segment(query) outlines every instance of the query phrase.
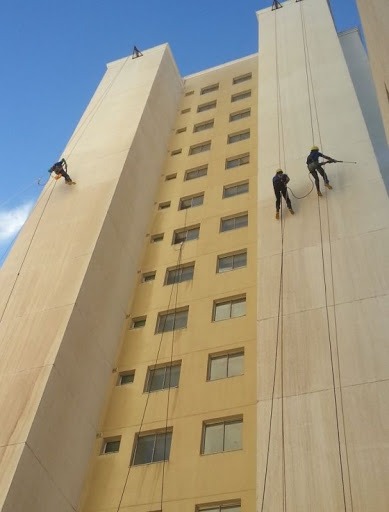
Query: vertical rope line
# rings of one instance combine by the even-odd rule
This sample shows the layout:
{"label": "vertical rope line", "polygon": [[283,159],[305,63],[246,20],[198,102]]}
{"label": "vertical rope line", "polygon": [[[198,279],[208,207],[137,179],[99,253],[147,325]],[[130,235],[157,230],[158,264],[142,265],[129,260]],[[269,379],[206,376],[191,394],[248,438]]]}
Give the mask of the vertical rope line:
{"label": "vertical rope line", "polygon": [[[284,331],[283,327],[284,319],[284,273],[282,269],[281,284],[281,293],[280,306],[281,310],[280,315],[280,344],[281,360],[280,364],[281,368],[281,416],[282,450],[282,469],[283,477],[282,475],[283,489],[283,512],[286,512],[287,506],[286,471],[285,441],[285,422],[284,399],[284,342],[283,335]],[[284,262],[284,228],[285,230],[282,200],[281,198],[281,228],[282,250],[281,257],[282,261],[281,265],[283,270]]]}
{"label": "vertical rope line", "polygon": [[[321,212],[319,196],[317,199],[318,205],[318,211],[320,227],[321,253],[322,257],[322,267],[324,287],[327,327],[332,376],[333,390],[335,412],[338,446],[340,471],[342,487],[344,510],[347,512],[347,504],[346,497],[342,455],[340,433],[338,407],[336,389],[335,375],[331,333],[330,326],[328,300],[327,295],[327,286],[325,266]],[[313,79],[310,61],[309,48],[307,42],[306,28],[302,5],[299,6],[302,11],[303,30],[305,33],[305,41],[307,60],[312,92],[320,145],[322,148],[322,140],[317,105],[315,92],[313,84]],[[329,245],[331,248],[331,241],[329,237]],[[328,204],[326,201],[327,209],[327,215],[328,213]],[[334,311],[335,309],[335,302],[334,304]],[[330,250],[330,255],[332,254]],[[341,386],[340,381],[339,384]]]}
{"label": "vertical rope line", "polygon": [[33,209],[30,215],[35,211],[38,205],[43,198],[47,191],[51,190],[50,191],[45,204],[39,217],[30,240],[18,271],[15,279],[10,291],[0,318],[0,324],[2,321],[5,313],[7,309],[13,292],[16,286],[21,271],[23,267],[31,247],[39,226],[47,207],[49,201],[56,185],[56,180],[50,190],[50,186],[50,184],[38,200]]}
{"label": "vertical rope line", "polygon": [[313,116],[311,99],[309,79],[308,73],[307,54],[307,43],[305,25],[305,21],[302,6],[302,2],[300,2],[300,15],[301,19],[302,37],[304,53],[305,67],[306,80],[307,88],[307,92],[309,108],[311,131],[312,144],[314,144],[314,135]]}

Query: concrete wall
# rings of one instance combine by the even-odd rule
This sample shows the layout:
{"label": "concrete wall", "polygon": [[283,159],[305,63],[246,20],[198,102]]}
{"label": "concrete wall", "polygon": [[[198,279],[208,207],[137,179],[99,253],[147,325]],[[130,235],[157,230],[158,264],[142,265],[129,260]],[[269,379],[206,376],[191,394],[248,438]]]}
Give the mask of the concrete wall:
{"label": "concrete wall", "polygon": [[363,46],[358,30],[356,29],[339,34],[339,38],[349,71],[368,131],[387,191],[389,191],[389,150],[378,102],[370,67],[366,52]]}
{"label": "concrete wall", "polygon": [[[184,78],[185,88],[174,128],[187,131],[172,134],[169,144],[170,151],[181,149],[181,153],[167,156],[161,174],[150,234],[164,233],[163,241],[156,243],[147,243],[140,273],[156,272],[155,281],[138,282],[130,318],[147,316],[145,327],[126,331],[117,364],[118,372],[135,370],[133,384],[117,386],[117,374],[112,376],[109,405],[101,430],[101,438],[96,441],[92,469],[85,488],[82,512],[117,511],[121,499],[120,511],[148,512],[162,508],[170,511],[191,512],[199,505],[240,500],[243,510],[255,510],[256,376],[256,255],[257,95],[257,57],[253,56]],[[201,456],[202,425],[204,421],[243,414],[243,449]],[[129,467],[135,438],[140,428],[144,432],[165,427],[166,418],[173,431],[170,458],[163,469],[163,462]],[[173,230],[200,223],[200,239],[186,242],[183,247],[181,263],[195,262],[194,279],[172,287],[164,284],[167,268],[177,265],[180,247],[172,244]],[[208,355],[217,352],[226,352],[244,348],[244,375],[207,382]],[[149,394],[144,391],[148,368],[171,361],[171,349],[173,361],[181,360],[181,374],[178,388],[157,391]],[[217,322],[212,321],[213,300],[243,294],[247,295],[247,311],[245,316]],[[189,306],[188,328],[163,334],[155,334],[158,313],[176,307]],[[217,256],[247,248],[248,259],[246,267],[223,273],[216,273]],[[223,233],[219,232],[221,218],[242,211],[249,211],[248,227]],[[222,199],[223,185],[249,180],[249,193]],[[180,198],[204,191],[204,205],[179,211]],[[225,170],[225,158],[250,151],[250,164]],[[119,453],[101,454],[104,438],[121,436]],[[208,163],[208,174],[201,178],[185,181],[185,170]],[[251,130],[249,139],[227,145],[227,135],[247,128]],[[208,140],[213,141],[209,151],[189,156],[189,146]],[[229,113],[251,107],[251,117],[229,122]],[[214,118],[214,127],[194,133],[194,125]],[[251,89],[251,97],[231,103],[231,95]],[[198,114],[197,105],[217,100],[217,107]],[[252,72],[251,80],[234,85],[232,78]],[[207,94],[200,94],[202,88],[216,83],[220,84],[218,90]],[[168,201],[171,207],[159,211],[159,204]],[[176,173],[176,178],[166,181],[166,176]]]}
{"label": "concrete wall", "polygon": [[62,182],[48,183],[3,267],[1,275],[0,372],[0,507],[3,512],[52,511],[65,512],[76,509],[106,397],[106,390],[116,358],[136,280],[136,273],[142,253],[162,164],[182,87],[182,83],[168,48],[162,45],[147,52],[139,59],[123,59],[111,64],[64,153],[69,165],[69,172],[78,185],[69,187]]}
{"label": "concrete wall", "polygon": [[389,56],[387,50],[389,46],[389,5],[387,0],[357,0],[358,7],[367,45],[369,58],[382,116],[388,142],[389,142]]}
{"label": "concrete wall", "polygon": [[[259,155],[258,200],[258,259],[259,285],[258,308],[258,510],[262,501],[265,474],[275,357],[280,277],[281,247],[281,224],[274,219],[274,196],[270,180],[280,163],[291,178],[290,186],[298,197],[307,194],[311,187],[304,160],[313,142],[320,146],[323,152],[339,159],[358,161],[357,165],[334,164],[326,168],[333,188],[319,199],[314,191],[301,201],[291,198],[296,215],[285,214],[284,223],[283,334],[278,353],[272,436],[270,446],[264,511],[281,510],[283,501],[282,424],[282,394],[284,409],[285,478],[287,511],[342,511],[346,510],[383,512],[389,509],[389,495],[385,477],[388,473],[388,351],[387,346],[389,291],[388,244],[389,205],[385,188],[326,0],[304,0],[298,3],[286,1],[278,11],[265,10],[258,13],[260,30],[258,129]],[[306,64],[303,40],[302,19],[305,23],[310,69]],[[281,351],[283,356],[283,391],[281,387]],[[277,82],[280,88],[279,101],[277,97]],[[283,117],[278,116],[277,104]]]}

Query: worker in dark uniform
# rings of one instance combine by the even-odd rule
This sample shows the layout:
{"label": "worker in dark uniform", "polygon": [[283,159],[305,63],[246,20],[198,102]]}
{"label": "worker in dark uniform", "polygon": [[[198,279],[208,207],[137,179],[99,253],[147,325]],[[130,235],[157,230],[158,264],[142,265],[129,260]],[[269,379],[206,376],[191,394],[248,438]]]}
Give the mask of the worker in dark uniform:
{"label": "worker in dark uniform", "polygon": [[291,214],[294,214],[291,203],[288,193],[287,188],[287,184],[290,180],[288,176],[284,173],[283,173],[282,169],[278,169],[273,179],[273,185],[274,191],[276,198],[276,219],[279,219],[279,212],[281,204],[281,193],[284,198],[286,202],[288,208]]}
{"label": "worker in dark uniform", "polygon": [[48,172],[51,174],[53,172],[56,174],[55,179],[59,179],[62,177],[64,177],[66,184],[71,185],[76,183],[70,178],[70,177],[67,172],[67,165],[66,161],[63,157],[61,160],[57,162],[50,168]]}
{"label": "worker in dark uniform", "polygon": [[310,173],[311,173],[314,178],[316,186],[318,196],[322,196],[320,189],[320,185],[318,176],[318,172],[323,178],[325,185],[329,190],[333,188],[330,184],[326,173],[319,160],[320,157],[325,159],[328,161],[325,163],[335,163],[336,160],[319,152],[319,148],[317,146],[313,146],[310,153],[307,158],[306,162]]}

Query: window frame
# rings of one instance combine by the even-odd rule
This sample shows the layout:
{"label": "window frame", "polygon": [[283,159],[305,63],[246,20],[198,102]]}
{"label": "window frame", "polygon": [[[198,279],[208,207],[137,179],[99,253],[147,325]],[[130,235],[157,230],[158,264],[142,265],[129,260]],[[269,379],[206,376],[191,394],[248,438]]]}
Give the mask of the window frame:
{"label": "window frame", "polygon": [[[167,268],[166,270],[164,282],[164,286],[168,286],[181,283],[184,282],[193,280],[194,275],[195,263],[196,262],[190,262],[178,266],[172,267]],[[182,271],[186,269],[190,269],[191,267],[193,270],[191,278],[182,280],[181,278],[182,276]],[[173,282],[169,282],[170,273],[176,271],[180,272],[179,273],[180,279],[178,279],[174,278]]]}
{"label": "window frame", "polygon": [[212,100],[212,101],[201,104],[197,106],[197,113],[205,112],[214,108],[216,108],[217,104],[217,100]]}
{"label": "window frame", "polygon": [[[177,244],[189,241],[197,240],[199,239],[200,231],[200,224],[196,224],[196,225],[185,227],[187,228],[182,228],[175,230],[174,230],[173,234],[172,245],[177,245]],[[198,231],[197,236],[196,238],[189,238],[188,240],[188,233],[192,231],[196,231],[197,230]],[[181,234],[182,233],[186,233],[186,237],[182,240],[176,241],[176,236]]]}
{"label": "window frame", "polygon": [[[190,181],[194,179],[197,179],[202,177],[207,176],[208,172],[208,164],[206,164],[201,166],[189,169],[186,170],[184,176],[184,181]],[[188,179],[188,175],[195,172],[203,171],[204,169],[205,171],[205,173],[200,175],[201,176],[195,176]]]}
{"label": "window frame", "polygon": [[238,76],[233,78],[232,84],[235,85],[239,84],[252,79],[252,72],[248,72],[248,73],[241,75]]}
{"label": "window frame", "polygon": [[[131,325],[130,330],[139,329],[145,327],[147,319],[147,315],[143,315],[138,317],[133,317],[131,320]],[[140,325],[134,325],[138,323],[142,324]]]}
{"label": "window frame", "polygon": [[166,201],[164,202],[160,202],[158,205],[158,210],[163,210],[169,208],[170,208],[171,204],[171,201]]}
{"label": "window frame", "polygon": [[[173,431],[172,426],[167,428],[159,429],[142,432],[138,432],[134,437],[133,451],[131,458],[131,466],[141,466],[147,464],[152,464],[160,462],[164,462],[169,461],[171,450],[172,437]],[[136,464],[135,462],[139,445],[139,440],[147,437],[155,437],[152,452],[152,456],[150,461],[142,462]],[[170,438],[168,453],[164,453],[165,458],[156,460],[154,458],[158,436],[169,436]]]}
{"label": "window frame", "polygon": [[[237,182],[226,185],[223,186],[222,197],[222,199],[227,199],[233,197],[234,197],[247,193],[249,193],[249,180],[243,180],[245,181]],[[229,190],[237,188],[237,193],[230,195],[226,195],[226,191]],[[247,189],[241,192],[238,191],[239,187],[243,187],[244,186],[247,185]]]}
{"label": "window frame", "polygon": [[[230,417],[203,421],[202,437],[201,442],[201,455],[214,455],[216,454],[243,450],[243,415],[238,415]],[[209,452],[205,452],[206,436],[207,427],[217,426],[219,425],[223,425],[223,437],[222,441],[223,449],[220,451]],[[224,449],[226,442],[226,426],[234,424],[241,424],[241,445],[239,448],[227,450]]]}
{"label": "window frame", "polygon": [[[177,330],[186,329],[188,324],[189,314],[189,306],[185,306],[185,307],[164,311],[158,313],[157,318],[155,330],[154,334],[160,334],[168,332],[172,332]],[[175,327],[175,324],[177,316],[182,313],[186,313],[185,325],[181,327]],[[165,329],[166,325],[169,321],[168,317],[173,317],[171,316],[176,316],[173,320],[173,326],[176,328],[169,329]],[[161,325],[164,320],[164,325],[162,329],[160,329]],[[162,319],[166,318],[165,320]]]}
{"label": "window frame", "polygon": [[[247,117],[251,117],[251,107],[248,108],[239,110],[240,111],[236,111],[229,114],[229,122],[232,122],[247,118]],[[242,115],[244,114],[248,113],[247,114],[249,115]],[[235,117],[238,116],[240,117]]]}
{"label": "window frame", "polygon": [[[247,299],[246,294],[242,294],[236,296],[230,297],[226,297],[219,299],[213,301],[212,322],[217,322],[234,319],[235,318],[241,318],[247,315]],[[217,318],[217,312],[218,306],[225,306],[229,304],[229,315],[225,318]],[[233,311],[233,305],[243,303],[245,303],[245,308],[244,313],[240,315],[232,315]]]}
{"label": "window frame", "polygon": [[202,95],[214,92],[219,90],[219,82],[204,87],[200,89],[200,95]]}
{"label": "window frame", "polygon": [[181,127],[183,128],[178,128],[175,133],[178,134],[183,133],[187,131],[187,127]]}
{"label": "window frame", "polygon": [[[156,278],[156,271],[152,271],[148,272],[142,273],[141,278],[141,283],[147,283],[155,280]],[[151,279],[147,279],[148,277],[152,277]]]}
{"label": "window frame", "polygon": [[162,242],[164,239],[164,233],[158,233],[150,236],[150,243],[153,243],[151,244]]}
{"label": "window frame", "polygon": [[177,173],[173,173],[165,176],[165,181],[169,181],[173,180],[177,178]]}
{"label": "window frame", "polygon": [[190,106],[189,108],[184,108],[186,109],[181,110],[181,114],[185,114],[190,112],[191,110]]}
{"label": "window frame", "polygon": [[[232,231],[234,230],[243,228],[248,227],[248,212],[246,211],[241,213],[221,218],[220,221],[220,225],[219,232],[222,233]],[[226,222],[233,220],[234,220],[234,227],[233,227],[229,229],[223,229],[223,224],[224,226]],[[243,218],[246,217],[247,219],[247,223],[243,225],[239,226],[240,225],[236,226],[236,220],[239,219]]]}
{"label": "window frame", "polygon": [[[213,382],[219,380],[236,377],[244,375],[244,355],[245,357],[244,346],[236,349],[214,353],[209,354],[208,356],[207,377],[206,382]],[[215,378],[211,378],[212,365],[212,361],[223,358],[227,358],[226,371],[226,375],[222,377]],[[242,363],[242,373],[232,375],[228,375],[229,367],[229,362],[230,358],[236,356],[241,356],[243,360]]]}
{"label": "window frame", "polygon": [[227,136],[227,144],[233,144],[241,141],[250,139],[251,136],[250,129],[246,129],[235,133],[229,134]]}
{"label": "window frame", "polygon": [[[133,383],[135,378],[135,370],[126,370],[128,371],[124,371],[118,372],[117,383],[116,381],[116,386],[125,386]],[[129,382],[122,382],[122,377],[132,376],[134,378]]]}
{"label": "window frame", "polygon": [[170,154],[170,156],[175,156],[182,153],[182,148],[177,148],[179,149],[172,150]]}
{"label": "window frame", "polygon": [[[248,165],[250,162],[250,153],[248,152],[237,156],[229,157],[226,159],[225,168],[227,170],[231,169],[245,165]],[[235,165],[231,165],[232,162],[240,162]]]}
{"label": "window frame", "polygon": [[[179,212],[180,211],[197,207],[202,206],[204,203],[204,192],[200,192],[192,195],[180,198],[178,208]],[[189,206],[183,207],[183,203],[186,201],[191,201],[191,205]],[[201,198],[202,199],[198,204],[193,204],[193,200],[195,200],[195,203],[196,203],[196,199],[200,199]]]}
{"label": "window frame", "polygon": [[250,89],[242,91],[233,94],[232,96],[231,94],[231,103],[235,103],[235,102],[243,100],[251,97],[252,95],[252,90]]}
{"label": "window frame", "polygon": [[[100,452],[100,455],[112,455],[118,453],[120,449],[121,441],[121,436],[119,435],[120,436],[115,436],[104,438],[103,439]],[[106,451],[107,446],[111,443],[119,443],[118,446],[117,450],[111,451]]]}
{"label": "window frame", "polygon": [[[196,505],[195,512],[227,512],[231,509],[239,507],[241,509],[241,500],[230,500],[226,501],[218,502],[214,503],[210,503],[202,505]],[[240,510],[237,512],[242,512]]]}
{"label": "window frame", "polygon": [[[246,268],[247,266],[247,249],[242,249],[242,250],[231,253],[219,255],[217,256],[216,273],[219,274],[224,274],[225,272],[229,272],[240,269],[241,268]],[[227,268],[224,270],[220,271],[220,261],[228,258],[232,258],[232,264],[231,268]],[[246,254],[246,258],[245,265],[238,266],[234,266],[234,258],[237,257],[241,256]]]}
{"label": "window frame", "polygon": [[[150,365],[147,369],[146,377],[144,387],[144,393],[152,393],[160,391],[168,390],[174,388],[179,388],[179,383],[181,371],[182,361],[178,360],[179,361],[174,361],[157,365]],[[155,372],[164,369],[163,382],[162,387],[151,389],[152,387]],[[170,382],[166,380],[169,376],[168,375],[168,368],[177,368],[178,366],[179,370],[177,379],[177,383],[171,386],[171,377],[172,373],[170,369]]]}
{"label": "window frame", "polygon": [[212,142],[211,140],[203,142],[191,146],[189,147],[188,154],[190,156],[199,154],[211,150]]}
{"label": "window frame", "polygon": [[204,131],[208,129],[212,129],[214,126],[214,118],[200,123],[194,124],[193,129],[193,133],[198,133]]}

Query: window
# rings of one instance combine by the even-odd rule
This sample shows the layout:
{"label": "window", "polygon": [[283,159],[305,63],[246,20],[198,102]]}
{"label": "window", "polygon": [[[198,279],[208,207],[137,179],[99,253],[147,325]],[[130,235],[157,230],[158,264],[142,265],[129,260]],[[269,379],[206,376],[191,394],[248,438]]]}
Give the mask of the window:
{"label": "window", "polygon": [[211,147],[211,141],[207,141],[200,144],[195,145],[190,147],[189,151],[189,155],[192,155],[207,151],[209,151]]}
{"label": "window", "polygon": [[218,90],[219,88],[219,83],[215,84],[205,87],[201,89],[200,94],[201,95],[213,92]]}
{"label": "window", "polygon": [[103,443],[101,453],[102,454],[117,453],[119,450],[121,439],[120,435],[116,437],[108,438],[103,439]]}
{"label": "window", "polygon": [[246,98],[251,97],[251,90],[247,90],[233,95],[231,97],[231,102],[234,102],[245,99]]}
{"label": "window", "polygon": [[242,348],[241,350],[223,354],[215,354],[209,356],[208,367],[208,372],[207,379],[209,381],[227,378],[235,376],[239,376],[243,374],[244,352]]}
{"label": "window", "polygon": [[142,276],[142,281],[143,283],[148,282],[155,280],[156,276],[156,271],[151,271],[153,272],[143,273]]}
{"label": "window", "polygon": [[181,367],[181,362],[176,362],[171,364],[157,367],[149,367],[147,374],[145,388],[145,392],[151,392],[155,391],[162,390],[174,387],[178,387]]}
{"label": "window", "polygon": [[132,383],[134,382],[135,370],[130,370],[132,371],[120,372],[118,376],[117,385],[120,386]]}
{"label": "window", "polygon": [[247,193],[249,189],[249,185],[248,181],[244,182],[235,184],[227,185],[223,187],[223,198],[227,198],[242,194]]}
{"label": "window", "polygon": [[217,103],[215,99],[214,101],[199,105],[197,108],[197,112],[199,113],[205,111],[215,108]]}
{"label": "window", "polygon": [[194,125],[193,133],[194,132],[198,132],[209,129],[213,128],[214,124],[214,119],[206,121],[205,122]]}
{"label": "window", "polygon": [[248,224],[248,215],[249,214],[245,213],[236,216],[227,218],[221,219],[220,228],[220,232],[223,232],[241,228],[247,226]]}
{"label": "window", "polygon": [[169,181],[175,179],[177,177],[177,173],[173,173],[175,174],[170,174],[165,177],[165,181]]}
{"label": "window", "polygon": [[194,226],[192,227],[180,230],[176,230],[173,235],[173,244],[176,244],[181,243],[187,241],[194,240],[199,238],[199,233],[200,227],[198,226]]}
{"label": "window", "polygon": [[232,134],[228,135],[227,142],[229,144],[237,142],[251,138],[250,137],[250,130],[245,130],[247,131],[240,132],[236,134]]}
{"label": "window", "polygon": [[252,74],[251,72],[243,75],[242,75],[233,78],[233,85],[241,83],[251,79],[252,78]]}
{"label": "window", "polygon": [[250,108],[235,112],[230,114],[229,119],[230,122],[235,121],[248,117],[250,117],[251,113],[251,109]]}
{"label": "window", "polygon": [[144,327],[146,323],[146,316],[142,316],[142,317],[133,318],[131,324],[131,329],[136,329]]}
{"label": "window", "polygon": [[187,113],[191,111],[191,108],[187,108],[182,110],[181,109],[181,114],[183,114]]}
{"label": "window", "polygon": [[188,264],[182,265],[178,267],[167,269],[166,274],[165,281],[165,285],[169,285],[171,284],[178,283],[194,279],[193,278],[194,272],[194,263],[190,263]]}
{"label": "window", "polygon": [[241,512],[241,506],[240,501],[232,501],[234,502],[223,503],[211,504],[213,505],[196,506],[196,512]]}
{"label": "window", "polygon": [[181,128],[180,128],[176,130],[176,134],[177,134],[181,133],[186,132],[187,128],[185,127]]}
{"label": "window", "polygon": [[132,461],[132,465],[136,465],[159,462],[165,460],[169,460],[170,451],[172,436],[172,429],[166,432],[143,433],[136,435],[134,452]]}
{"label": "window", "polygon": [[249,153],[243,155],[235,157],[228,158],[226,161],[226,169],[228,169],[243,165],[248,164],[250,160],[250,156]]}
{"label": "window", "polygon": [[170,207],[172,202],[168,201],[166,202],[159,203],[158,208],[160,210],[166,209]]}
{"label": "window", "polygon": [[222,256],[218,256],[217,263],[217,273],[221,273],[241,268],[246,267],[247,263],[247,250],[229,255]]}
{"label": "window", "polygon": [[186,181],[202,177],[207,175],[208,166],[206,165],[200,167],[188,170],[185,172],[184,181]]}
{"label": "window", "polygon": [[164,234],[162,233],[158,234],[156,234],[151,236],[150,238],[150,242],[153,243],[161,242],[163,240],[164,236]]}
{"label": "window", "polygon": [[187,92],[186,91],[185,96],[189,96],[194,94],[194,90],[192,90]]}
{"label": "window", "polygon": [[157,320],[156,330],[155,333],[159,333],[172,331],[182,329],[187,327],[187,324],[189,307],[179,310],[163,313],[159,313]]}
{"label": "window", "polygon": [[214,302],[213,321],[217,321],[240,317],[246,315],[246,296],[239,296],[241,297],[232,298],[227,300],[217,301]]}
{"label": "window", "polygon": [[238,450],[242,449],[242,433],[243,417],[233,419],[227,419],[223,421],[212,423],[214,422],[205,422],[203,428],[203,437],[202,454],[222,453],[221,452]]}
{"label": "window", "polygon": [[181,198],[179,204],[179,210],[181,210],[191,208],[202,205],[203,203],[204,197],[204,193],[199,194],[195,195],[185,198]]}
{"label": "window", "polygon": [[171,151],[171,156],[174,156],[182,153],[182,148],[181,148],[179,149],[178,149]]}

